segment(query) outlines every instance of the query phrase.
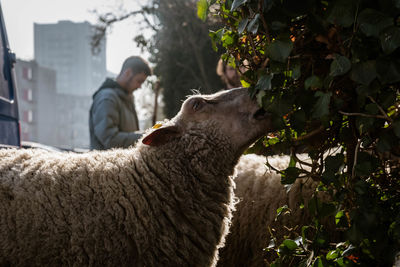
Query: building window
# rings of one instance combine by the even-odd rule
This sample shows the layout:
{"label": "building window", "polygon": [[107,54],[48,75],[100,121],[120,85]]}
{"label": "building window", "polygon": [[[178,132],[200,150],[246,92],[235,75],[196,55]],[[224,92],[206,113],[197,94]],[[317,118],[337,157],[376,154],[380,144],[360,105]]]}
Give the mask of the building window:
{"label": "building window", "polygon": [[23,67],[23,78],[27,80],[31,80],[32,78],[32,68],[28,67]]}
{"label": "building window", "polygon": [[23,121],[28,123],[32,123],[33,119],[33,114],[32,110],[24,110],[23,113]]}
{"label": "building window", "polygon": [[28,127],[24,126],[23,128],[22,126],[22,135],[21,139],[24,141],[30,141],[31,137],[30,139],[30,135]]}
{"label": "building window", "polygon": [[33,100],[32,93],[32,89],[24,89],[23,92],[23,100],[30,102]]}

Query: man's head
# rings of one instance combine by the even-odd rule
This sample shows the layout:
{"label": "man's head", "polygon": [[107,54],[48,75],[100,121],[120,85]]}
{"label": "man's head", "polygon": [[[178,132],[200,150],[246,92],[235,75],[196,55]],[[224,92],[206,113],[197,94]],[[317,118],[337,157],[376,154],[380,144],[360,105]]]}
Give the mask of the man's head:
{"label": "man's head", "polygon": [[240,76],[239,72],[234,68],[225,62],[221,59],[220,59],[218,63],[216,71],[225,85],[226,89],[241,87]]}
{"label": "man's head", "polygon": [[116,80],[120,86],[124,88],[128,93],[132,93],[135,90],[139,88],[149,75],[151,75],[151,70],[147,62],[140,57],[136,56],[131,56],[124,61],[121,71]]}

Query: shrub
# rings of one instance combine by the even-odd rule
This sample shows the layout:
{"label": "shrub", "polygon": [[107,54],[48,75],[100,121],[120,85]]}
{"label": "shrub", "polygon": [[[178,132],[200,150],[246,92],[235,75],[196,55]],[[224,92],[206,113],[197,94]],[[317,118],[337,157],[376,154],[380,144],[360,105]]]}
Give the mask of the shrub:
{"label": "shrub", "polygon": [[[282,183],[291,184],[297,179],[308,177],[321,182],[317,191],[326,191],[332,195],[332,202],[320,203],[315,196],[308,206],[314,217],[313,224],[300,226],[299,236],[287,239],[281,244],[271,245],[268,249],[276,251],[277,258],[272,266],[298,265],[303,266],[344,266],[355,265],[386,266],[391,264],[395,254],[400,248],[400,183],[399,174],[400,138],[399,97],[400,79],[400,0],[373,1],[369,0],[310,0],[304,1],[284,0],[201,0],[197,2],[199,18],[217,17],[223,22],[223,28],[209,33],[215,49],[220,45],[225,49],[224,59],[234,66],[246,70],[242,74],[242,83],[263,108],[275,115],[274,125],[279,129],[276,135],[263,138],[256,143],[252,150],[264,154],[282,152],[291,154],[291,164],[282,172]],[[311,160],[311,170],[295,168],[296,153],[307,152]],[[325,222],[333,221],[337,228],[328,230]]]}

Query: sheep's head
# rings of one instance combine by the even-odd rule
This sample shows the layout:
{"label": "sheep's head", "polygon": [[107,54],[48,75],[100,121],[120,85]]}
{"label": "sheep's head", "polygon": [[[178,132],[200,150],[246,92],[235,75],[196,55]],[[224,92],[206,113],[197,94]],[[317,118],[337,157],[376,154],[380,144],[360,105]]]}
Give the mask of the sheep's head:
{"label": "sheep's head", "polygon": [[246,88],[239,88],[208,95],[195,95],[188,98],[183,104],[180,111],[172,121],[172,125],[164,126],[155,130],[143,139],[142,142],[147,145],[156,146],[162,145],[194,129],[203,129],[208,132],[212,131],[216,131],[227,137],[230,141],[232,145],[240,154],[254,141],[271,131],[271,117],[250,98]]}

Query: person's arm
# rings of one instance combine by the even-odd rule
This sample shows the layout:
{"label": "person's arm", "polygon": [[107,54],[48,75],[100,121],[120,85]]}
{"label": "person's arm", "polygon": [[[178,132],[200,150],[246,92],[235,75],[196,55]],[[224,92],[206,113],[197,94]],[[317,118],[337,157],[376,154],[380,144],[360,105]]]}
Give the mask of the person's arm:
{"label": "person's arm", "polygon": [[119,119],[119,114],[117,104],[113,99],[107,99],[101,99],[95,106],[92,111],[92,116],[94,128],[94,133],[97,139],[101,142],[103,146],[107,149],[114,147],[128,147],[134,144],[139,139],[142,137],[142,134],[134,132],[121,132],[118,127],[120,118]]}

